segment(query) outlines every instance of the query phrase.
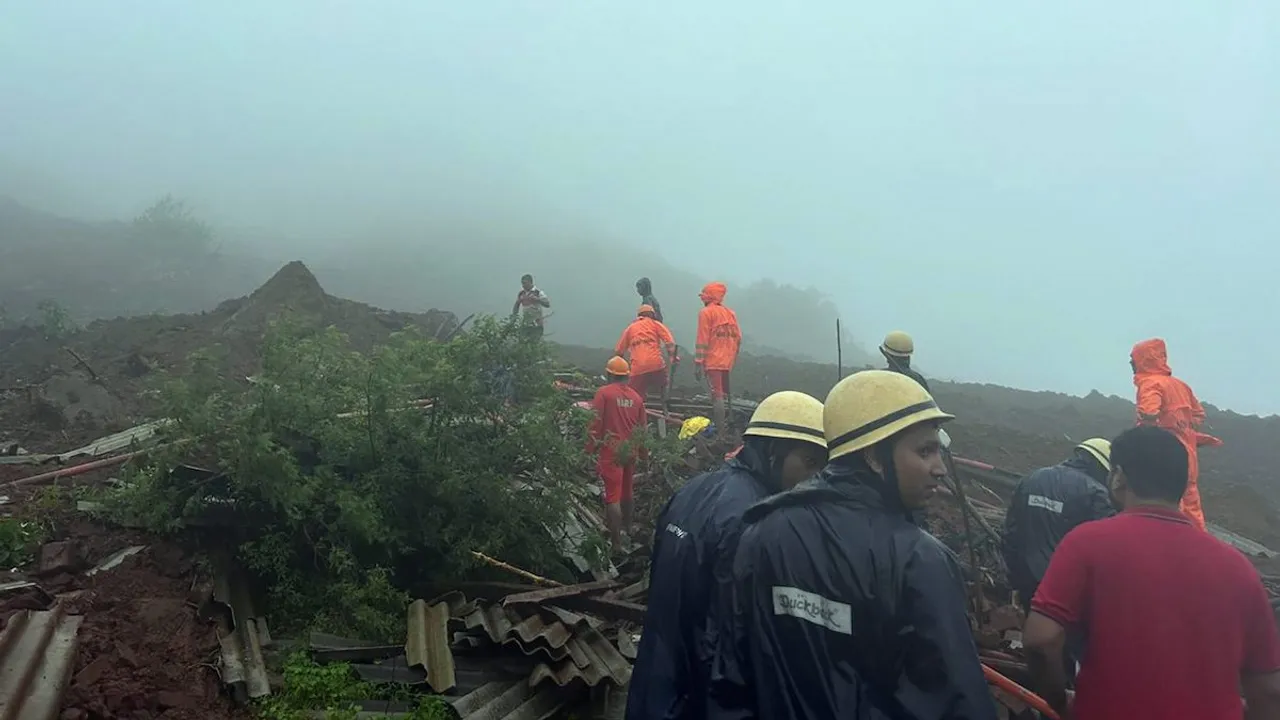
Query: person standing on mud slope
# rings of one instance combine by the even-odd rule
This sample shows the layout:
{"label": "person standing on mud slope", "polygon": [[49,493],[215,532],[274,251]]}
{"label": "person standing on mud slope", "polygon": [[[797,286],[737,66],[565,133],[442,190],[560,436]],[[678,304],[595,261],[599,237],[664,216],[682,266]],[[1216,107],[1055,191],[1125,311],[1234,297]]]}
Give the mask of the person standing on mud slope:
{"label": "person standing on mud slope", "polygon": [[634,505],[633,480],[636,457],[630,449],[619,449],[638,431],[643,432],[646,426],[646,411],[642,397],[626,383],[631,370],[623,358],[615,356],[607,362],[606,371],[609,381],[594,394],[592,406],[595,416],[589,428],[586,449],[589,455],[598,453],[596,470],[603,483],[603,499],[606,509],[606,520],[613,551],[617,553],[623,550],[623,532],[630,529]]}
{"label": "person standing on mud slope", "polygon": [[[1111,486],[1124,510],[1117,517],[1082,524],[1067,535],[1057,549],[1033,601],[1022,636],[1036,690],[1064,720],[1131,720],[1135,718],[1203,720],[1280,719],[1280,638],[1266,589],[1249,559],[1235,548],[1196,528],[1178,508],[1188,483],[1188,455],[1181,439],[1161,428],[1148,426],[1128,429],[1111,442]],[[1085,645],[1074,700],[1068,700],[1062,657],[1068,631],[1081,636]],[[1241,703],[1241,690],[1248,705],[1247,715]]]}
{"label": "person standing on mud slope", "polygon": [[704,286],[699,296],[704,305],[698,314],[695,354],[695,376],[700,382],[705,375],[708,384],[712,401],[712,420],[721,436],[725,433],[727,399],[730,394],[730,375],[739,353],[742,337],[736,314],[722,304],[728,289],[722,282],[712,282]]}
{"label": "person standing on mud slope", "polygon": [[521,277],[521,289],[513,306],[512,316],[522,313],[521,320],[526,331],[536,340],[541,340],[544,332],[544,308],[550,307],[549,298],[538,288],[534,284],[532,275],[526,274]]}
{"label": "person standing on mud slope", "polygon": [[823,406],[817,399],[800,392],[781,391],[762,400],[744,431],[742,451],[719,469],[693,478],[671,497],[657,518],[650,568],[649,603],[628,696],[626,720],[691,720],[705,716],[713,643],[708,633],[716,627],[715,615],[721,596],[717,587],[731,588],[732,548],[744,511],[757,501],[790,488],[819,471],[826,462],[826,444],[822,428]]}
{"label": "person standing on mud slope", "polygon": [[1201,530],[1206,529],[1206,525],[1198,489],[1198,445],[1221,446],[1222,440],[1198,431],[1205,422],[1205,411],[1190,387],[1183,381],[1173,376],[1167,361],[1166,343],[1158,337],[1137,343],[1132,350],[1130,360],[1136,392],[1137,425],[1152,425],[1169,430],[1183,443],[1188,455],[1188,482],[1180,507]]}
{"label": "person standing on mud slope", "polygon": [[924,387],[926,391],[930,391],[928,383],[920,373],[912,369],[910,365],[911,359],[914,349],[913,341],[910,335],[903,331],[897,330],[887,333],[879,349],[887,362],[887,369],[910,377]]}
{"label": "person standing on mud slope", "polygon": [[635,287],[637,292],[640,296],[643,305],[648,305],[653,308],[653,318],[659,322],[663,322],[663,317],[660,304],[653,294],[650,279],[645,276],[637,280]]}
{"label": "person standing on mud slope", "polygon": [[674,364],[676,357],[676,343],[669,329],[654,317],[654,308],[648,305],[641,305],[637,312],[637,317],[623,332],[615,348],[616,354],[628,359],[630,363],[630,384],[642,398],[647,398],[650,391],[666,389],[668,377],[668,357]]}
{"label": "person standing on mud slope", "polygon": [[830,462],[818,478],[748,508],[732,566],[732,587],[728,609],[719,613],[708,715],[709,719],[812,720],[881,720],[888,718],[995,720],[998,714],[981,668],[966,612],[966,593],[958,561],[950,550],[912,522],[912,514],[924,507],[946,477],[938,425],[954,417],[942,411],[923,387],[904,375],[884,370],[863,370],[843,379],[829,392],[824,408],[824,430]]}

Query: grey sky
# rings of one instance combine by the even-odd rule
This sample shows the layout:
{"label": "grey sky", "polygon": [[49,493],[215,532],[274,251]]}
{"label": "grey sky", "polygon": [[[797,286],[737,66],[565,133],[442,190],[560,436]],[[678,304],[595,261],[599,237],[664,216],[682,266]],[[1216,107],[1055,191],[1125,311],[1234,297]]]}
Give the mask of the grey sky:
{"label": "grey sky", "polygon": [[219,223],[270,227],[297,237],[335,238],[428,222],[433,211],[480,217],[513,213],[566,217],[607,241],[647,245],[710,279],[767,277],[826,289],[865,341],[898,326],[916,335],[920,363],[939,375],[1031,388],[1132,394],[1126,356],[1133,341],[1158,334],[1170,341],[1172,366],[1208,401],[1248,412],[1280,412],[1280,385],[1263,379],[1280,356],[1272,295],[1280,216],[1280,4],[1264,0],[1156,2],[847,3],[659,2],[199,2],[65,0],[54,3],[6,3],[0,38],[0,159],[41,195],[91,214],[127,216],[166,190],[188,197]]}

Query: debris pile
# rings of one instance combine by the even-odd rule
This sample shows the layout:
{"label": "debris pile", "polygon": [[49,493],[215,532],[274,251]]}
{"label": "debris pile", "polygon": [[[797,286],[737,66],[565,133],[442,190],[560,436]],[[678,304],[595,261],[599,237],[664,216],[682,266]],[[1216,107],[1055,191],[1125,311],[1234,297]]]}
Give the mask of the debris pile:
{"label": "debris pile", "polygon": [[285,318],[316,328],[334,326],[347,335],[353,348],[365,352],[397,331],[412,327],[433,338],[450,333],[458,324],[452,313],[432,310],[424,314],[392,312],[327,295],[305,265],[292,261],[250,296],[224,302],[211,312],[189,315],[136,317],[97,321],[62,338],[44,329],[25,327],[0,332],[0,447],[15,443],[35,451],[87,441],[105,431],[121,430],[148,417],[156,383],[164,376],[180,376],[189,366],[193,352],[209,352],[232,378],[249,377],[259,369],[262,339],[270,322]]}

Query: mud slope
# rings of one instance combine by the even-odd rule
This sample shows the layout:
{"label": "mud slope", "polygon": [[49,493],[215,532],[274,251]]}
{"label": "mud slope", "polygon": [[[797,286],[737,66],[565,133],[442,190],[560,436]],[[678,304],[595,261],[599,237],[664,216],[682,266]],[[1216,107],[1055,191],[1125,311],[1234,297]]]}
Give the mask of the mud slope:
{"label": "mud slope", "polygon": [[[1084,397],[1047,392],[1032,392],[991,385],[930,381],[938,403],[958,418],[949,428],[956,453],[1020,472],[1060,461],[1075,443],[1092,436],[1110,437],[1133,424],[1135,410],[1131,400],[1094,393]],[[1211,431],[1225,441],[1224,447],[1201,450],[1201,486],[1207,518],[1280,550],[1280,486],[1272,472],[1280,463],[1280,418],[1247,416],[1206,406]],[[797,389],[823,398],[837,379],[834,365],[795,362],[779,358],[742,356],[732,378],[734,393],[757,398],[780,389]],[[584,368],[601,368],[609,355],[609,351],[563,345],[559,350],[563,360]],[[694,386],[691,357],[685,359],[677,374],[676,385]]]}
{"label": "mud slope", "polygon": [[190,315],[148,316],[97,321],[63,339],[48,338],[39,330],[28,328],[0,332],[0,438],[16,439],[31,450],[66,450],[108,432],[123,429],[144,419],[151,410],[148,403],[159,379],[184,373],[195,351],[209,352],[231,377],[245,377],[258,371],[262,341],[270,322],[286,317],[310,327],[336,327],[347,335],[353,348],[366,351],[405,327],[415,327],[432,336],[456,324],[453,314],[435,310],[422,314],[391,312],[326,294],[309,270],[299,261],[285,266],[250,296],[224,302],[211,312]]}

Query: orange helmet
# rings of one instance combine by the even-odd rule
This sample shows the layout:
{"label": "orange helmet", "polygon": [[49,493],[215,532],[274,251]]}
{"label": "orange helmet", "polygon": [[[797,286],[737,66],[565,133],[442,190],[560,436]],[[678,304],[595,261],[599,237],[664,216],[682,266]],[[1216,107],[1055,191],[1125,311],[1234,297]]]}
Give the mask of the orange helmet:
{"label": "orange helmet", "polygon": [[629,376],[630,372],[629,365],[625,359],[619,356],[614,356],[606,363],[606,372],[610,375],[621,377]]}
{"label": "orange helmet", "polygon": [[642,304],[639,308],[637,312],[637,316],[653,316],[655,312],[654,308],[648,304]]}

